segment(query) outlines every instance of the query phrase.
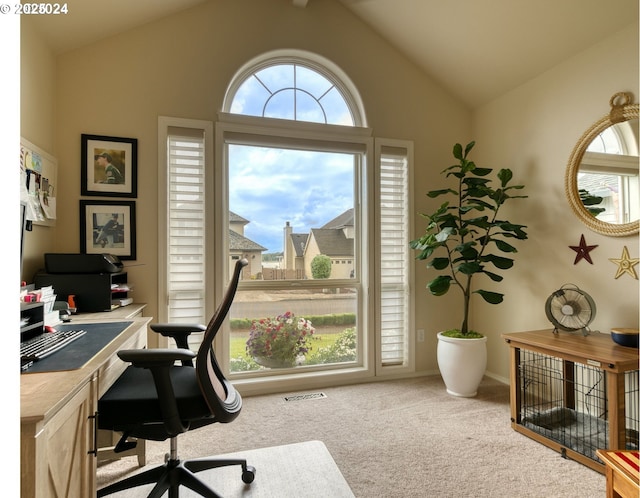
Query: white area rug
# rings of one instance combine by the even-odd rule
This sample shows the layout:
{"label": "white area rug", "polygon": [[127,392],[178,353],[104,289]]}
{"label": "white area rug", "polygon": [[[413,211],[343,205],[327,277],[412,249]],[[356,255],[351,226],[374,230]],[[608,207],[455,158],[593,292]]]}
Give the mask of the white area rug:
{"label": "white area rug", "polygon": [[[247,463],[256,468],[256,476],[254,482],[248,486],[241,481],[241,468],[237,466],[215,469],[197,473],[198,477],[206,483],[217,493],[225,498],[247,497],[256,498],[355,498],[325,445],[319,441],[306,442],[232,453],[218,456],[223,457],[247,459]],[[149,485],[113,494],[109,496],[127,498],[146,497],[154,485]],[[199,495],[184,487],[180,487],[180,498],[195,498]],[[147,466],[139,471],[147,470],[153,466]]]}

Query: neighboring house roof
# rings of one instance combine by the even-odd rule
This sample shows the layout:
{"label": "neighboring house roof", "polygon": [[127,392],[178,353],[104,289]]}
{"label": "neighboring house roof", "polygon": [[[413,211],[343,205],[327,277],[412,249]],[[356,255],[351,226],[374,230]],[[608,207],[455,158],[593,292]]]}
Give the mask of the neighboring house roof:
{"label": "neighboring house roof", "polygon": [[301,233],[292,233],[290,236],[291,240],[295,253],[295,257],[302,257],[306,246],[309,234]]}
{"label": "neighboring house roof", "polygon": [[239,223],[246,224],[250,223],[249,220],[248,220],[237,214],[231,211],[229,211],[229,223]]}
{"label": "neighboring house roof", "polygon": [[345,235],[343,231],[331,228],[323,228],[319,229],[311,229],[311,236],[314,237],[320,253],[330,257],[333,256],[353,256],[354,252],[354,243],[353,239],[348,239]]}
{"label": "neighboring house roof", "polygon": [[229,249],[237,251],[266,251],[266,248],[247,238],[230,229],[229,230]]}
{"label": "neighboring house roof", "polygon": [[354,226],[354,209],[350,208],[320,228],[325,229],[340,229],[348,226],[350,227]]}

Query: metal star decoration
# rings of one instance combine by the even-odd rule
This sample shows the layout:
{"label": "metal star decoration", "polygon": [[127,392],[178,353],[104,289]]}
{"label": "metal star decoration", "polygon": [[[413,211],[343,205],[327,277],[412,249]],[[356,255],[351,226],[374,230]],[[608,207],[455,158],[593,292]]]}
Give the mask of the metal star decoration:
{"label": "metal star decoration", "polygon": [[618,265],[618,268],[614,278],[616,279],[625,273],[627,273],[637,280],[638,278],[634,268],[640,262],[640,258],[630,258],[628,248],[624,245],[621,258],[609,258],[610,261]]}
{"label": "metal star decoration", "polygon": [[585,259],[587,261],[591,264],[593,264],[591,257],[589,253],[599,245],[592,245],[590,246],[586,244],[585,238],[583,234],[581,235],[580,244],[577,246],[568,246],[573,250],[577,252],[576,257],[574,261],[575,266],[581,259]]}

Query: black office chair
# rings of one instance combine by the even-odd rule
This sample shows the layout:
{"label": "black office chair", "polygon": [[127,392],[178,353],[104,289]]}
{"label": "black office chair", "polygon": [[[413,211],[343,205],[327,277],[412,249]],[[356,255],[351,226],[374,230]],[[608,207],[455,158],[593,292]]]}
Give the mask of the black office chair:
{"label": "black office chair", "polygon": [[[234,273],[223,300],[206,328],[202,325],[172,324],[155,324],[150,327],[155,331],[175,339],[179,349],[120,350],[118,357],[132,363],[98,402],[98,428],[122,432],[122,436],[115,449],[116,453],[135,447],[135,441],[128,441],[129,437],[160,441],[170,438],[170,452],[167,456],[165,464],[130,477],[98,490],[98,497],[150,483],[156,483],[148,498],[160,498],[168,489],[170,498],[177,498],[181,484],[205,497],[220,498],[217,494],[197,477],[194,473],[223,466],[238,465],[242,466],[242,481],[248,484],[254,480],[256,470],[241,459],[197,459],[180,462],[177,453],[177,435],[213,423],[229,423],[239,415],[242,404],[241,396],[224,376],[217,363],[212,347],[213,339],[220,328],[232,304],[243,267],[249,264],[245,258],[236,262]],[[190,332],[205,332],[197,355],[188,349],[187,342]],[[194,369],[192,361],[195,356],[197,361]]]}

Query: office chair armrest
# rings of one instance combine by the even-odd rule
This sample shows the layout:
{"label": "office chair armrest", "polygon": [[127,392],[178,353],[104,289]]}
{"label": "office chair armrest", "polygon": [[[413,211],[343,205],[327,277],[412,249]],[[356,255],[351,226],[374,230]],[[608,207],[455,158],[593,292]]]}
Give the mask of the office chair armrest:
{"label": "office chair armrest", "polygon": [[[122,350],[117,353],[122,360],[129,362],[135,367],[145,368],[149,369],[153,377],[157,393],[165,429],[171,438],[188,430],[188,425],[184,425],[180,417],[172,383],[170,375],[170,370],[176,361],[184,361],[193,359],[197,354],[189,350],[181,349],[170,350],[166,349],[139,349],[137,350]],[[181,368],[193,368],[191,367],[177,367]]]}
{"label": "office chair armrest", "polygon": [[204,325],[200,324],[159,323],[150,325],[150,329],[166,337],[170,337],[174,339],[178,348],[184,349],[188,349],[188,343],[187,338],[192,333],[199,332],[203,332],[207,329]]}
{"label": "office chair armrest", "polygon": [[122,360],[133,364],[133,366],[145,368],[151,368],[155,366],[171,366],[176,361],[192,360],[197,355],[193,351],[186,349],[136,349],[134,350],[122,350],[117,353]]}

